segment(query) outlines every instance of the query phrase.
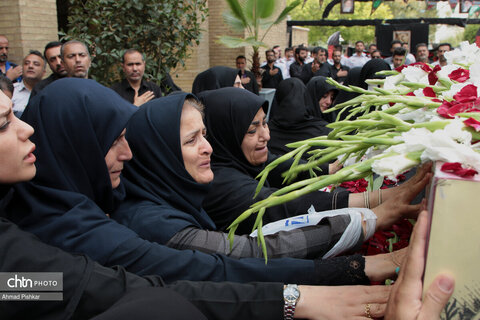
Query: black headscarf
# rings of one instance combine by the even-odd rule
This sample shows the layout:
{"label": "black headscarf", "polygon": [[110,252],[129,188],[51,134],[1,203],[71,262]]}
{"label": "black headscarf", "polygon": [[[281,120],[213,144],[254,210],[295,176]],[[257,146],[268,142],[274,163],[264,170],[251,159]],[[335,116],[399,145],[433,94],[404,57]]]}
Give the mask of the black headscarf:
{"label": "black headscarf", "polygon": [[[325,127],[328,123],[321,119],[308,114],[308,111],[314,108],[312,99],[308,93],[307,89],[301,80],[297,78],[290,78],[281,82],[278,87],[275,96],[277,103],[276,109],[272,117],[269,122],[270,134],[271,140],[268,142],[269,150],[276,154],[283,154],[293,150],[284,145],[292,142],[299,141],[323,135],[327,135],[331,130]],[[325,78],[323,77],[314,77],[317,78]]]}
{"label": "black headscarf", "polygon": [[[209,185],[197,183],[185,169],[181,148],[180,137],[180,123],[183,105],[186,97],[195,97],[191,94],[182,93],[153,100],[143,105],[136,114],[132,117],[127,126],[127,138],[133,154],[133,159],[126,164],[123,173],[128,199],[114,215],[133,216],[133,211],[140,201],[146,200],[155,205],[147,207],[151,215],[156,215],[155,220],[159,227],[168,226],[162,234],[163,239],[158,242],[166,243],[173,235],[192,224],[204,229],[215,230],[215,225],[202,208],[202,202],[208,191]],[[134,224],[148,223],[148,221],[138,221]],[[159,217],[163,217],[164,221],[159,224]],[[121,220],[129,218],[125,217]]]}
{"label": "black headscarf", "polygon": [[[30,140],[36,144],[37,172],[35,177],[32,181],[14,185],[15,197],[9,204],[6,217],[15,222],[21,227],[39,236],[43,241],[66,248],[73,247],[78,248],[93,245],[87,240],[92,225],[107,224],[105,213],[109,213],[113,210],[116,200],[123,197],[123,185],[113,191],[104,157],[127,124],[128,119],[138,109],[123,99],[112,90],[105,87],[92,80],[69,78],[57,80],[34,97],[23,114],[22,119],[36,129]],[[82,214],[85,210],[95,214],[97,220],[91,220],[89,225],[82,220]],[[82,229],[85,237],[81,239],[71,237],[71,231]],[[109,243],[123,239],[110,239],[106,233],[103,241]],[[105,262],[99,256],[92,258]]]}
{"label": "black headscarf", "polygon": [[324,114],[321,110],[319,106],[319,101],[326,93],[330,91],[334,91],[334,95],[332,101],[332,105],[333,107],[333,102],[338,94],[339,90],[335,86],[331,85],[326,82],[326,78],[322,76],[318,76],[312,78],[307,85],[307,89],[313,101],[312,108],[308,109],[309,114],[313,115],[314,117],[323,119],[330,123],[335,121],[336,115],[334,112]]}
{"label": "black headscarf", "polygon": [[254,166],[249,163],[241,149],[241,145],[244,137],[247,132],[250,125],[260,108],[263,108],[266,115],[269,102],[246,90],[232,87],[233,88],[225,88],[203,92],[198,96],[205,106],[205,119],[208,139],[213,148],[212,161],[213,166],[220,165],[235,168],[251,176],[255,176],[264,166]]}
{"label": "black headscarf", "polygon": [[215,66],[204,71],[197,75],[193,83],[192,88],[192,93],[197,95],[199,93],[208,90],[212,90],[227,87],[233,87],[235,79],[238,74],[239,70],[228,67],[222,66]]}
{"label": "black headscarf", "polygon": [[365,81],[365,80],[370,79],[383,79],[386,77],[384,76],[376,76],[375,73],[379,71],[387,70],[391,70],[390,65],[382,59],[373,59],[369,61],[362,67],[359,78],[359,86],[365,89],[368,89],[368,85]]}
{"label": "black headscarf", "polygon": [[272,260],[266,266],[263,259],[254,258],[236,259],[189,250],[177,250],[141,239],[135,232],[107,217],[105,213],[112,207],[113,197],[110,180],[104,158],[111,145],[125,127],[128,120],[137,109],[113,91],[91,80],[79,79],[56,80],[31,101],[24,118],[38,130],[31,138],[37,146],[37,177],[34,181],[14,186],[14,198],[1,213],[25,230],[36,234],[42,241],[70,252],[87,254],[92,259],[106,266],[122,265],[129,271],[142,275],[155,274],[161,275],[167,283],[179,280],[233,281],[238,282],[261,281],[280,281],[288,283],[319,283],[323,278],[312,261],[288,258]]}

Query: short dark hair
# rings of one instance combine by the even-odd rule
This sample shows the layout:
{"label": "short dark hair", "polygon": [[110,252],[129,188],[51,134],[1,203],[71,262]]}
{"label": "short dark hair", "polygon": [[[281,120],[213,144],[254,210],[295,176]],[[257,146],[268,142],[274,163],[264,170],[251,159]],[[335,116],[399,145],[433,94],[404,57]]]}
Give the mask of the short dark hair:
{"label": "short dark hair", "polygon": [[342,45],[338,44],[340,45],[334,45],[334,50],[342,51],[343,53],[343,49]]}
{"label": "short dark hair", "polygon": [[58,41],[54,41],[47,43],[47,44],[44,49],[44,53],[43,54],[45,58],[46,56],[46,51],[49,49],[57,47],[61,47],[62,45],[62,43]]}
{"label": "short dark hair", "polygon": [[327,58],[329,58],[328,50],[322,47],[315,47],[314,49],[314,53],[324,52]]}
{"label": "short dark hair", "polygon": [[246,57],[244,55],[240,55],[236,57],[235,61],[239,61],[237,60],[242,59],[246,60]]}
{"label": "short dark hair", "polygon": [[369,50],[372,46],[376,47],[378,46],[374,43],[372,43],[368,46]]}
{"label": "short dark hair", "polygon": [[418,43],[415,47],[415,53],[417,53],[418,49],[418,48],[423,47],[427,47],[428,50],[428,47],[426,43]]}
{"label": "short dark hair", "polygon": [[87,53],[89,57],[90,58],[91,58],[90,53],[88,47],[84,42],[77,40],[71,40],[62,44],[61,49],[61,55],[62,61],[64,58],[64,50],[67,45],[72,44],[76,44],[74,43],[81,44],[85,48]]}
{"label": "short dark hair", "polygon": [[308,51],[308,50],[307,48],[303,46],[300,46],[295,49],[295,54],[300,54],[300,51]]}
{"label": "short dark hair", "polygon": [[377,52],[380,53],[380,57],[381,55],[381,51],[379,50],[374,50],[371,54],[371,56],[375,53]]}
{"label": "short dark hair", "polygon": [[398,44],[402,45],[402,42],[399,40],[393,40],[391,43],[391,47],[396,44]]}
{"label": "short dark hair", "polygon": [[273,50],[280,47],[280,45],[274,45],[272,48]]}
{"label": "short dark hair", "polygon": [[0,90],[3,91],[8,91],[13,95],[14,88],[13,83],[9,78],[3,75],[0,75]]}
{"label": "short dark hair", "polygon": [[452,48],[451,44],[449,43],[440,43],[437,47],[437,49],[442,46],[448,46],[450,51]]}
{"label": "short dark hair", "polygon": [[365,44],[364,43],[362,40],[359,40],[355,42],[355,46],[356,45],[359,43]]}
{"label": "short dark hair", "polygon": [[395,48],[393,52],[393,56],[405,56],[406,54],[406,49],[402,47],[399,47]]}
{"label": "short dark hair", "polygon": [[45,70],[47,62],[44,56],[42,55],[40,51],[36,50],[30,50],[28,54],[24,57],[24,61],[26,57],[30,55],[35,55],[41,58],[44,62],[44,66],[43,66]]}
{"label": "short dark hair", "polygon": [[269,52],[272,52],[274,55],[275,53],[273,49],[269,49],[265,51],[266,56]]}
{"label": "short dark hair", "polygon": [[284,52],[293,51],[293,48],[292,47],[289,47],[285,48]]}
{"label": "short dark hair", "polygon": [[122,56],[122,63],[125,63],[125,56],[128,54],[138,53],[141,54],[143,62],[144,60],[145,62],[145,58],[144,54],[139,51],[139,50],[131,48],[132,49],[129,49],[125,50],[125,51]]}

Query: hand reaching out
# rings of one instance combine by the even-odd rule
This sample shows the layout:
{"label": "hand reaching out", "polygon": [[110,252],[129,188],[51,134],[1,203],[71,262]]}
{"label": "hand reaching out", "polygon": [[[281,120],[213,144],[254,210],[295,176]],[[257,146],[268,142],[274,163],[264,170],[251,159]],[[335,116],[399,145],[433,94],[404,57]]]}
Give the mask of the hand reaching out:
{"label": "hand reaching out", "polygon": [[385,320],[435,320],[440,318],[440,313],[445,306],[453,292],[454,286],[454,280],[450,275],[442,274],[436,277],[430,286],[422,302],[422,277],[425,264],[425,250],[428,226],[427,217],[427,212],[423,211],[420,215],[414,228],[406,260],[402,265],[399,276],[392,290],[387,306]]}

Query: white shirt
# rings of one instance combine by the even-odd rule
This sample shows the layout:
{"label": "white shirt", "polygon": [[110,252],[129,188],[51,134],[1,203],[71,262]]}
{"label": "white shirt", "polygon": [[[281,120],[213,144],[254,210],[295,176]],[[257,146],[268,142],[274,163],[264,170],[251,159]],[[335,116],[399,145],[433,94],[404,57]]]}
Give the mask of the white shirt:
{"label": "white shirt", "polygon": [[14,83],[14,90],[12,98],[13,107],[13,111],[16,112],[23,112],[25,108],[28,103],[31,91],[27,88],[22,80],[21,82]]}
{"label": "white shirt", "polygon": [[358,67],[363,67],[364,64],[370,60],[371,59],[367,57],[365,53],[363,53],[359,56],[356,52],[355,54],[348,58],[346,63],[346,67],[347,66],[351,68]]}

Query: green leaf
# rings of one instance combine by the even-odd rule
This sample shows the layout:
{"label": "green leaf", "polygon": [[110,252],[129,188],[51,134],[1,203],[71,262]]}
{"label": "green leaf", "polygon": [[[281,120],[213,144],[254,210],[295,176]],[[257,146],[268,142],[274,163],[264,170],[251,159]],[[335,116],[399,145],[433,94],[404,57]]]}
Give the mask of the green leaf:
{"label": "green leaf", "polygon": [[258,17],[263,19],[268,18],[270,18],[273,13],[275,9],[275,0],[256,0]]}
{"label": "green leaf", "polygon": [[375,190],[379,190],[382,185],[383,185],[384,177],[382,176],[378,176],[378,177],[374,179],[373,184],[372,190],[375,191]]}
{"label": "green leaf", "polygon": [[286,7],[275,20],[273,23],[275,25],[279,23],[285,19],[289,13],[299,5],[301,5],[300,4],[302,0],[295,0],[295,1],[291,3],[287,6]]}
{"label": "green leaf", "polygon": [[238,32],[244,31],[244,30],[246,27],[242,20],[239,19],[229,11],[225,11],[223,14],[223,18],[225,23],[229,26],[235,31],[240,31]]}
{"label": "green leaf", "polygon": [[248,25],[246,15],[245,17],[245,13],[241,5],[238,0],[225,0],[229,6],[232,14],[237,17],[237,19],[241,20],[244,25],[246,26]]}
{"label": "green leaf", "polygon": [[268,45],[262,42],[256,41],[253,37],[249,37],[245,39],[243,38],[234,37],[230,36],[223,36],[219,37],[218,41],[224,45],[230,48],[235,48],[247,46],[257,46],[268,47]]}

